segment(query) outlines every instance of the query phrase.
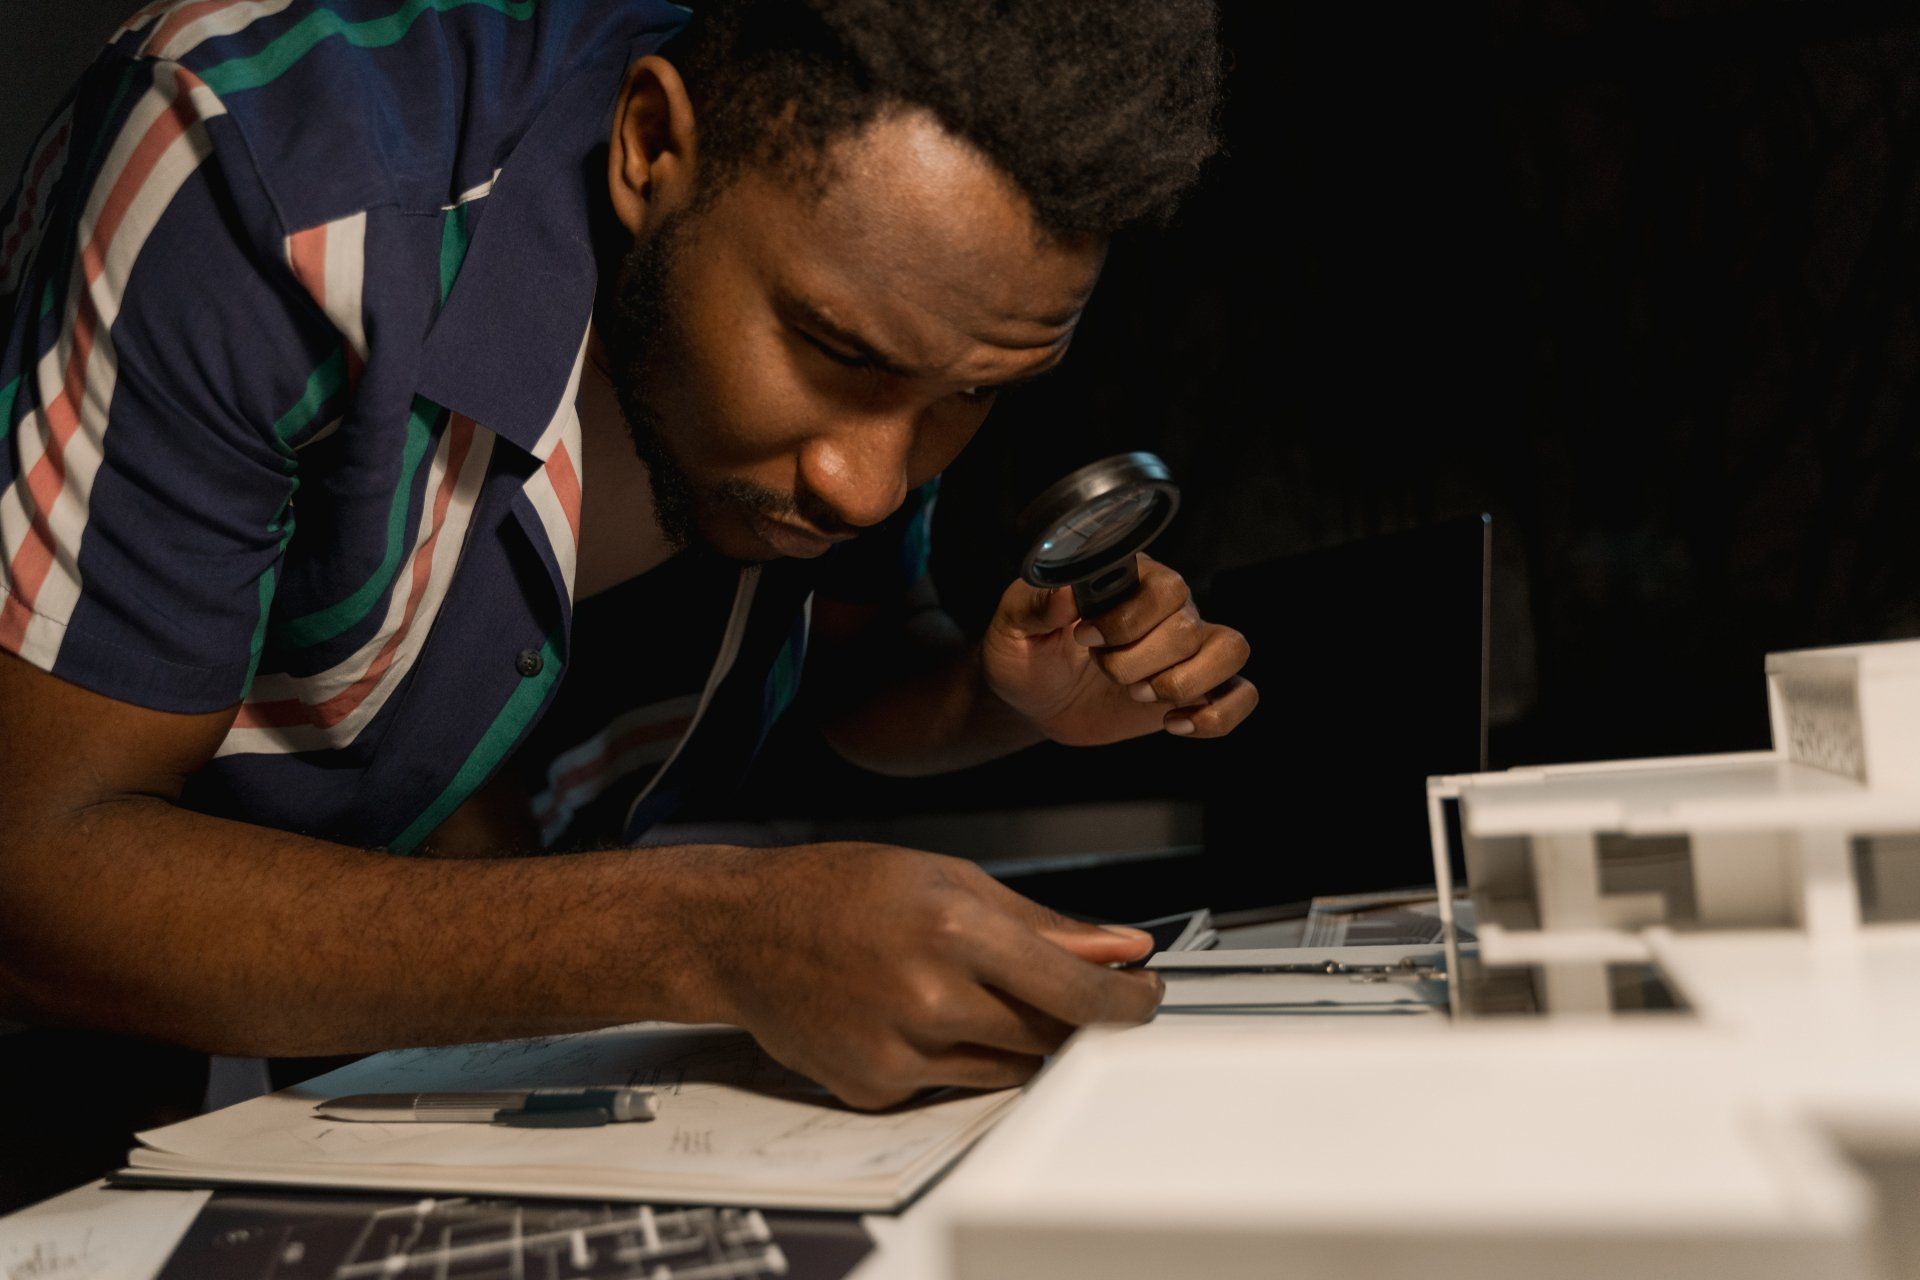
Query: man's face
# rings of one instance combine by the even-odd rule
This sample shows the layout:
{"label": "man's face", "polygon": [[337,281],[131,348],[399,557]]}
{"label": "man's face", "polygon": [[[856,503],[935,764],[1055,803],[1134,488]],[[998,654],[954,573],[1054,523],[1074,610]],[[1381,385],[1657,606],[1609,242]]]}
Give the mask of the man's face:
{"label": "man's face", "polygon": [[1100,268],[1103,244],[1042,240],[1018,191],[973,149],[921,114],[883,120],[835,146],[824,190],[812,191],[775,175],[749,172],[637,242],[619,270],[616,323],[604,334],[621,403],[650,472],[663,528],[678,546],[698,541],[739,561],[814,555],[895,512],[910,491],[944,469],[978,430],[999,389],[1040,374],[1061,360]]}

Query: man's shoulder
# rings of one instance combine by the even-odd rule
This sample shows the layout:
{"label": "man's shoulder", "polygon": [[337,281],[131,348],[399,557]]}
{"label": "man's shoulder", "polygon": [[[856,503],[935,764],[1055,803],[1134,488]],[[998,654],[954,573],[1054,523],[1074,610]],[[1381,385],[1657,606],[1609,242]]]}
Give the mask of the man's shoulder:
{"label": "man's shoulder", "polygon": [[671,32],[686,12],[662,0],[595,0],[595,4],[522,0],[172,0],[144,9],[114,38],[113,53],[180,63],[218,97],[290,232],[384,205],[402,212],[435,213],[489,180],[556,91],[578,74],[651,31]]}

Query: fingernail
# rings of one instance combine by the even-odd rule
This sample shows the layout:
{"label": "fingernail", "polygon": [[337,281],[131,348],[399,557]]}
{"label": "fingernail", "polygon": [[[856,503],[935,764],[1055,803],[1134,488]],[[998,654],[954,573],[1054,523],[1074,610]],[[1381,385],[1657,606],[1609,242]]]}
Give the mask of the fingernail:
{"label": "fingernail", "polygon": [[1196,726],[1191,720],[1184,718],[1177,718],[1167,722],[1166,728],[1169,733],[1179,736],[1191,735],[1194,731]]}
{"label": "fingernail", "polygon": [[1154,690],[1150,683],[1144,681],[1129,687],[1129,695],[1133,700],[1144,703],[1148,703],[1154,701],[1156,697]]}
{"label": "fingernail", "polygon": [[1126,926],[1114,925],[1101,925],[1100,928],[1128,939],[1130,941],[1152,944],[1152,936],[1144,931]]}
{"label": "fingernail", "polygon": [[1075,630],[1074,635],[1076,640],[1084,646],[1093,647],[1105,646],[1106,642],[1102,632],[1096,627],[1090,623],[1082,622]]}

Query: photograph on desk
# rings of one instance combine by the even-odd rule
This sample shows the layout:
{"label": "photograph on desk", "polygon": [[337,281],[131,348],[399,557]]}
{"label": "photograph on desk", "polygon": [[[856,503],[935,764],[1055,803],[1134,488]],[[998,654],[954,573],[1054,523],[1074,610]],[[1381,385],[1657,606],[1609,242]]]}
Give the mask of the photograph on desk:
{"label": "photograph on desk", "polygon": [[872,1247],[857,1220],[816,1215],[765,1213],[755,1210],[471,1198],[411,1199],[221,1192],[208,1202],[156,1280],[772,1280],[843,1280]]}

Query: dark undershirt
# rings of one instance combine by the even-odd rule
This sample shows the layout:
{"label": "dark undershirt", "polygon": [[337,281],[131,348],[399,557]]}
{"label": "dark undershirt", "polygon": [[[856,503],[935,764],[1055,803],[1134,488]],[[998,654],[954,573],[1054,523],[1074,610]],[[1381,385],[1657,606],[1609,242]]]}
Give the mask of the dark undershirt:
{"label": "dark undershirt", "polygon": [[686,731],[722,643],[739,577],[738,565],[690,550],[629,581],[576,603],[569,662],[553,702],[520,751],[516,762],[534,799],[534,817],[548,849],[599,847],[619,842],[626,813]]}

